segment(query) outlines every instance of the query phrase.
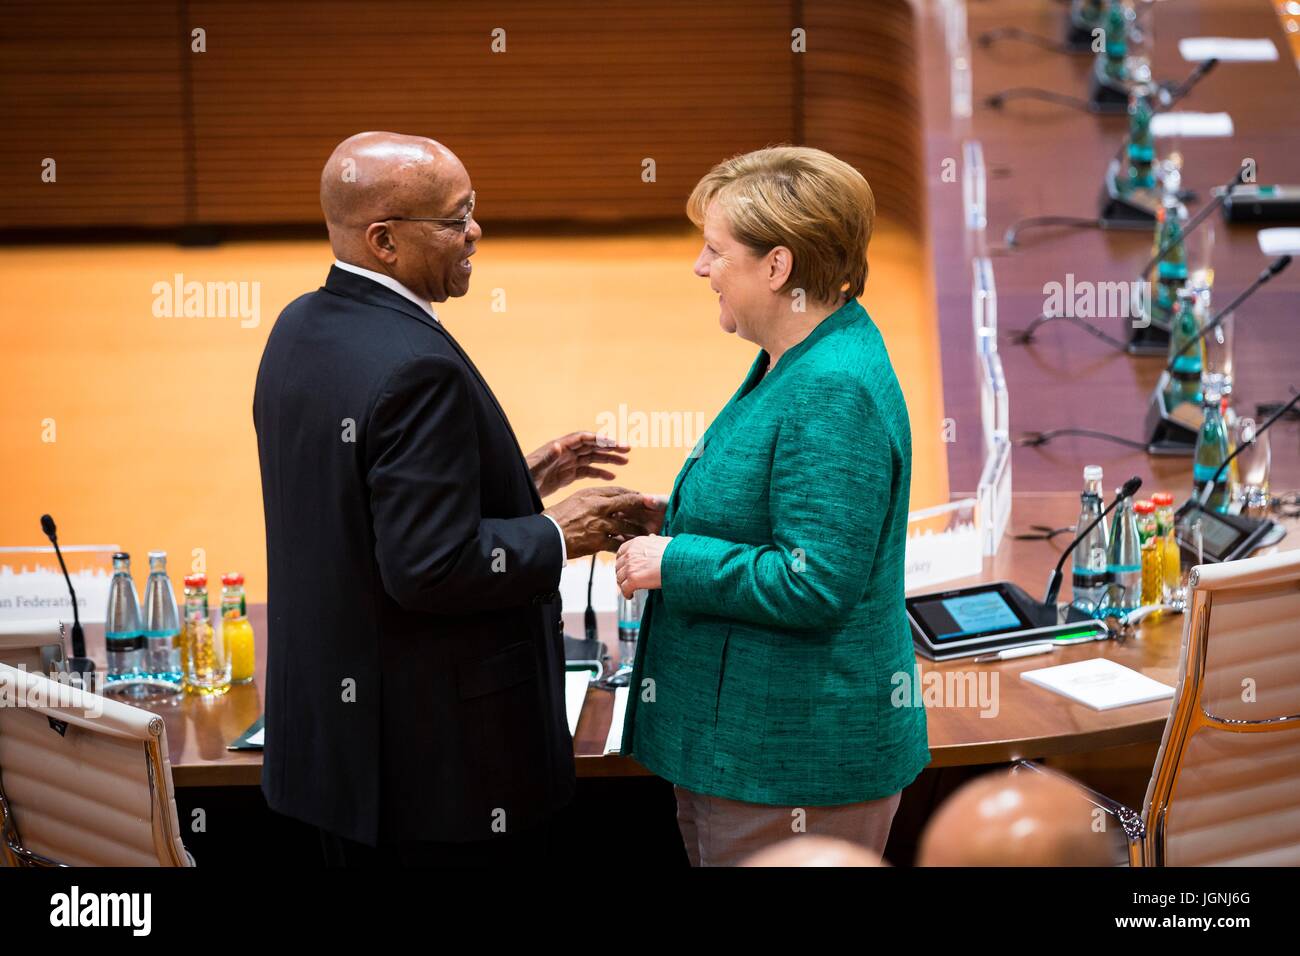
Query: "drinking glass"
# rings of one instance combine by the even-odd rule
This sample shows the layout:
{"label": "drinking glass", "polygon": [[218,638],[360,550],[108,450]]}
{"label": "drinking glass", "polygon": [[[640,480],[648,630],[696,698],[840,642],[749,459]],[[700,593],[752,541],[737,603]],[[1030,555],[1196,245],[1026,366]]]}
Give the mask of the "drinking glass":
{"label": "drinking glass", "polygon": [[[1204,337],[1204,355],[1203,376],[1217,380],[1221,385],[1222,394],[1226,396],[1232,393],[1234,368],[1233,355],[1233,336],[1234,314],[1228,313],[1217,327]],[[1200,325],[1204,326],[1213,316],[1210,304],[1210,293],[1208,289],[1197,289],[1197,316]]]}
{"label": "drinking glass", "polygon": [[1267,516],[1270,501],[1269,486],[1271,459],[1270,437],[1269,432],[1257,433],[1256,422],[1250,418],[1241,418],[1231,427],[1230,436],[1234,449],[1241,449],[1230,465],[1229,488],[1233,510],[1252,518],[1263,518]]}

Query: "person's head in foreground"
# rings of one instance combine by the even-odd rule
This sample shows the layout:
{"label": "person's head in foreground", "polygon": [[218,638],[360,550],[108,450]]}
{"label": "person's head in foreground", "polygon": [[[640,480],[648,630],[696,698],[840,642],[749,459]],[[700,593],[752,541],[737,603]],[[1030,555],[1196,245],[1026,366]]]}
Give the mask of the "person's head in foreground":
{"label": "person's head in foreground", "polygon": [[918,861],[921,866],[1114,866],[1120,861],[1122,834],[1118,821],[1096,809],[1068,780],[1052,775],[1026,770],[989,773],[960,787],[930,820],[922,839]]}
{"label": "person's head in foreground", "polygon": [[708,279],[711,289],[718,294],[722,328],[779,355],[787,341],[798,341],[810,325],[863,292],[867,274],[867,249],[874,223],[875,201],[869,184],[856,169],[826,152],[806,147],[778,146],[752,152],[721,162],[698,182],[687,203],[688,216],[703,230],[704,246],[695,264],[695,274]]}
{"label": "person's head in foreground", "polygon": [[390,276],[426,300],[439,302],[465,295],[470,285],[471,257],[483,232],[474,217],[474,193],[469,175],[453,152],[432,139],[389,132],[362,132],[345,139],[336,148],[322,171],[320,197],[334,255],[341,261]]}
{"label": "person's head in foreground", "polygon": [[879,856],[861,846],[845,840],[808,834],[803,834],[785,840],[756,852],[741,864],[746,867],[877,867],[885,865]]}

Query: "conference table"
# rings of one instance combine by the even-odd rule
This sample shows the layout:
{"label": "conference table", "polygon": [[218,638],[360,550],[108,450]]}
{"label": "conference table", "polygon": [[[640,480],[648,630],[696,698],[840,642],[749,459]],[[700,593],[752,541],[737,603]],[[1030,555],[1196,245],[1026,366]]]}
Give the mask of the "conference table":
{"label": "conference table", "polygon": [[[992,0],[968,7],[976,110],[965,126],[948,116],[948,62],[939,10],[926,8],[918,18],[922,83],[929,229],[939,309],[945,408],[960,437],[981,434],[971,311],[970,251],[964,238],[961,188],[938,174],[947,158],[961,156],[963,140],[981,140],[988,169],[989,234],[999,293],[1000,352],[1010,390],[1011,433],[1059,427],[1107,428],[1137,437],[1147,396],[1156,382],[1160,363],[1123,355],[1064,323],[1045,327],[1032,345],[1017,345],[1011,333],[1042,311],[1044,283],[1072,274],[1094,280],[1128,278],[1150,252],[1151,233],[1051,230],[1024,234],[1015,250],[999,246],[1000,232],[1015,219],[1041,214],[1095,215],[1102,170],[1127,126],[1123,117],[1089,116],[1039,103],[1014,103],[999,111],[981,105],[983,96],[1027,81],[1071,95],[1084,95],[1092,58],[1061,56],[1023,43],[973,44],[980,32],[1012,25],[1053,35],[1059,29],[1065,6],[1024,0]],[[1143,623],[1135,638],[1062,647],[1051,655],[986,664],[920,661],[921,675],[955,675],[995,693],[996,714],[974,703],[926,708],[932,768],[985,765],[1158,742],[1169,712],[1168,700],[1098,712],[1020,680],[1022,671],[1103,655],[1169,685],[1176,681],[1184,618],[1174,615]],[[1300,82],[1274,12],[1264,0],[1191,1],[1157,9],[1155,69],[1161,78],[1182,78],[1190,68],[1177,55],[1177,39],[1187,35],[1266,36],[1276,38],[1282,56],[1272,64],[1223,64],[1188,97],[1184,109],[1230,111],[1237,129],[1233,138],[1183,141],[1184,182],[1205,198],[1210,187],[1229,178],[1245,156],[1257,160],[1263,182],[1300,182],[1300,154],[1293,141],[1300,124]],[[1074,436],[1037,449],[1017,449],[1012,512],[1007,534],[978,577],[945,583],[944,587],[1004,579],[1038,595],[1068,536],[1022,541],[1013,537],[1035,525],[1065,527],[1077,517],[1081,465],[1100,461],[1112,483],[1134,472],[1149,477],[1144,494],[1163,487],[1182,499],[1190,489],[1191,467],[1187,458],[1163,459]],[[257,639],[256,680],[215,699],[179,696],[145,705],[163,717],[177,787],[252,786],[260,781],[261,752],[225,749],[263,713],[267,630],[265,605],[249,609]],[[1241,310],[1236,344],[1238,408],[1286,397],[1295,372],[1294,304],[1299,283],[1293,268]],[[648,773],[632,759],[604,753],[613,708],[611,692],[590,688],[573,741],[579,777],[635,776]],[[1217,285],[1226,296],[1242,288],[1265,264],[1250,226],[1229,227],[1218,221],[1215,253]],[[972,488],[983,460],[982,441],[965,439],[950,446],[950,486]],[[1300,466],[1300,446],[1280,424],[1273,437],[1273,473],[1292,480]],[[613,668],[620,660],[612,613],[598,620]],[[102,655],[102,628],[89,628],[90,653]],[[1296,521],[1288,519],[1281,549],[1295,547]],[[580,608],[565,615],[570,633],[581,633]]]}
{"label": "conference table", "polygon": [[[1086,98],[1093,57],[1063,55],[1007,37],[982,46],[980,35],[1012,27],[1049,37],[1060,36],[1067,6],[1038,0],[983,0],[967,4],[973,108],[968,122],[950,117],[949,63],[938,3],[920,18],[929,229],[939,310],[944,406],[959,438],[947,449],[952,488],[974,488],[984,459],[981,435],[981,404],[972,325],[972,250],[966,234],[962,184],[942,176],[946,162],[962,164],[964,142],[980,142],[987,174],[987,242],[996,290],[998,349],[1009,392],[1010,437],[1058,429],[1089,429],[1145,441],[1144,414],[1164,361],[1121,353],[1067,321],[1047,323],[1024,345],[1015,334],[1047,309],[1047,283],[1131,281],[1152,252],[1152,230],[1026,227],[1014,248],[1006,247],[1003,234],[1013,223],[1037,216],[1096,217],[1105,168],[1128,129],[1125,115],[1092,115],[1051,103],[1013,99],[999,109],[986,104],[987,96],[1025,85]],[[1193,68],[1178,55],[1179,39],[1194,37],[1272,38],[1280,56],[1270,63],[1220,63],[1177,106],[1182,111],[1229,114],[1233,136],[1157,140],[1158,156],[1182,152],[1182,185],[1198,194],[1187,207],[1194,215],[1247,159],[1253,160],[1259,183],[1300,183],[1300,78],[1286,36],[1269,0],[1182,0],[1148,5],[1154,18],[1154,73],[1160,80],[1183,80]],[[1285,401],[1298,386],[1296,304],[1300,299],[1300,263],[1294,263],[1235,312],[1235,379],[1232,401],[1238,414],[1257,417],[1257,403]],[[1014,490],[1059,491],[1080,489],[1083,464],[1104,465],[1109,489],[1133,473],[1175,491],[1191,484],[1191,463],[1188,457],[1158,457],[1093,437],[1061,435],[1039,448],[1014,448]],[[1258,249],[1256,231],[1273,223],[1228,224],[1215,212],[1201,229],[1213,229],[1214,307],[1222,307],[1253,280],[1271,260]],[[1293,423],[1280,422],[1272,434],[1274,483],[1280,491],[1300,485],[1300,446]],[[1092,322],[1114,336],[1128,337],[1124,319],[1097,317]]]}
{"label": "conference table", "polygon": [[[1175,684],[1183,629],[1182,614],[1142,623],[1136,636],[1123,643],[1109,640],[1059,648],[1050,655],[978,665],[966,659],[937,663],[918,657],[922,685],[942,679],[949,690],[927,713],[931,768],[993,764],[1159,741],[1171,705],[1169,700],[1099,712],[1020,680],[1021,671],[1094,657],[1106,657],[1164,683]],[[260,781],[262,751],[226,749],[263,714],[267,637],[265,605],[250,605],[249,614],[256,636],[256,679],[213,698],[187,694],[131,703],[159,714],[165,722],[170,761],[176,787],[256,786]],[[1072,524],[1078,501],[1074,494],[1030,493],[1014,496],[1012,523],[995,557],[987,558],[979,577],[945,583],[944,587],[1007,579],[1037,594],[1070,535],[1060,534],[1052,540],[1019,540],[1011,536],[1034,525],[1062,527]],[[640,776],[649,773],[633,759],[604,752],[613,714],[613,693],[593,686],[589,687],[573,742],[578,777]],[[610,656],[607,672],[618,666],[619,650],[613,613],[599,614],[600,635]],[[102,626],[88,626],[88,652],[102,660]],[[581,633],[581,610],[565,614],[568,631]],[[1296,546],[1296,522],[1291,522],[1279,548]],[[950,690],[964,688],[954,699]]]}

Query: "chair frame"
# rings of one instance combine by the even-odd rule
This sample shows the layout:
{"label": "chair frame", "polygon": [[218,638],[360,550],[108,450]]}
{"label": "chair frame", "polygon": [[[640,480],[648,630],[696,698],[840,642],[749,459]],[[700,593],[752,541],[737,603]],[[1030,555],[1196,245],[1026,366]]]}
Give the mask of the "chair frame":
{"label": "chair frame", "polygon": [[1118,819],[1127,838],[1130,866],[1167,866],[1166,818],[1178,782],[1183,755],[1195,733],[1207,728],[1237,733],[1268,733],[1295,730],[1300,724],[1300,714],[1253,720],[1227,719],[1208,713],[1203,702],[1205,672],[1214,590],[1199,590],[1200,568],[1193,568],[1188,584],[1192,589],[1192,603],[1185,632],[1186,662],[1182,669],[1183,693],[1177,695],[1177,704],[1167,723],[1168,738],[1154,767],[1150,801],[1145,816],[1059,772],[1026,760],[1018,761],[1015,767],[1059,777],[1068,781],[1096,806]]}
{"label": "chair frame", "polygon": [[1145,844],[1149,829],[1141,814],[1126,805],[1091,788],[1070,776],[1052,768],[1022,759],[1013,764],[1013,770],[1028,770],[1063,780],[1080,793],[1086,800],[1118,821],[1125,835],[1130,868],[1149,865],[1145,855]]}

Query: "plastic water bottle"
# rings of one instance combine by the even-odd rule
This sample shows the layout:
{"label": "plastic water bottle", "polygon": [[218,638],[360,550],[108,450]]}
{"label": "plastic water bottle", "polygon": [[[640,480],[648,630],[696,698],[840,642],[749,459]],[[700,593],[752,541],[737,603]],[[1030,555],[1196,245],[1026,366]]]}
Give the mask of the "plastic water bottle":
{"label": "plastic water bottle", "polygon": [[181,658],[179,613],[173,588],[166,570],[166,551],[150,551],[149,556],[150,570],[144,598],[145,608],[144,634],[145,638],[144,667],[151,679],[169,690],[181,691],[183,676]]}
{"label": "plastic water bottle", "polygon": [[[1228,440],[1221,410],[1221,393],[1217,384],[1207,380],[1204,386],[1203,419],[1195,446],[1193,476],[1193,497],[1199,500],[1205,486],[1216,474],[1228,455]],[[1220,476],[1205,506],[1211,510],[1223,513],[1227,511],[1230,499],[1227,472]]]}
{"label": "plastic water bottle", "polygon": [[1132,499],[1124,498],[1117,508],[1110,532],[1107,554],[1107,568],[1110,578],[1109,588],[1111,596],[1110,609],[1118,613],[1126,613],[1140,606],[1142,583],[1141,546]]}
{"label": "plastic water bottle", "polygon": [[[1107,568],[1107,524],[1104,517],[1078,544],[1072,556],[1072,576],[1073,606],[1090,615],[1104,596],[1109,579]],[[1101,466],[1089,465],[1084,468],[1084,490],[1081,496],[1081,509],[1076,528],[1080,532],[1103,512],[1102,491],[1103,472]]]}
{"label": "plastic water bottle", "polygon": [[130,570],[130,554],[118,551],[113,557],[113,575],[110,584],[105,630],[107,667],[106,683],[122,686],[145,680],[147,674],[143,660],[145,643],[137,596]]}

